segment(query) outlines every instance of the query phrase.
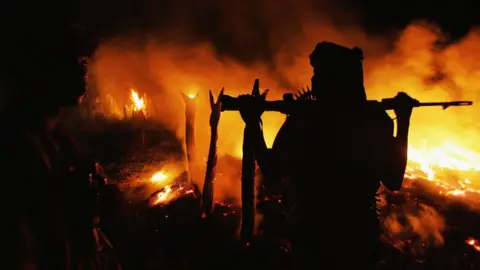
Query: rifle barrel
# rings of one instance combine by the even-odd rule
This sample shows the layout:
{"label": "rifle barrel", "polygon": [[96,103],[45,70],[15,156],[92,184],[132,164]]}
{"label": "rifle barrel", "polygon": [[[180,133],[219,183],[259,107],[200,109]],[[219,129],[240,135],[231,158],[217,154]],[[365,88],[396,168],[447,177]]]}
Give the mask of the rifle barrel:
{"label": "rifle barrel", "polygon": [[[296,101],[290,98],[284,96],[284,100],[266,101],[265,104],[265,110],[279,112],[284,114],[288,114],[292,112],[296,108],[311,104],[311,100],[304,100]],[[426,107],[439,106],[445,109],[454,106],[469,106],[473,105],[473,101],[451,101],[449,102],[422,102],[418,103],[415,107]],[[240,109],[240,105],[237,101],[237,98],[223,94],[222,99],[222,111],[237,111]],[[402,104],[397,104],[397,100],[394,98],[385,98],[380,101],[374,100],[368,100],[367,103],[376,103],[380,102],[385,110],[392,110]]]}
{"label": "rifle barrel", "polygon": [[419,107],[430,106],[441,106],[445,107],[454,106],[469,106],[473,105],[473,101],[453,101],[451,102],[421,102],[419,103]]}

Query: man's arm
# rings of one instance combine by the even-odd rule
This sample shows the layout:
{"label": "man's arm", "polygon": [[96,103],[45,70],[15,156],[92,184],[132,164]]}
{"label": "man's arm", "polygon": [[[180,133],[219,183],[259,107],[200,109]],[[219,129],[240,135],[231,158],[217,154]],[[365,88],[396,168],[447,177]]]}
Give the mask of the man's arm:
{"label": "man's arm", "polygon": [[268,148],[265,141],[263,131],[262,124],[260,121],[259,123],[251,124],[246,125],[246,132],[250,134],[254,140],[255,156],[258,164],[260,168],[264,174],[269,174],[270,171],[273,164],[270,164],[272,161],[270,157],[271,149]]}
{"label": "man's arm", "polygon": [[389,190],[394,191],[398,191],[402,186],[403,181],[408,159],[408,135],[410,122],[409,119],[401,119],[397,118],[397,132],[396,136],[387,141],[385,145],[385,156],[382,157],[385,162],[383,168],[381,178],[382,182]]}
{"label": "man's arm", "polygon": [[403,92],[399,92],[395,98],[394,97],[396,105],[394,109],[397,121],[397,132],[396,136],[386,147],[389,156],[384,156],[385,160],[388,160],[384,176],[382,180],[385,186],[391,190],[396,191],[400,189],[402,185],[407,164],[408,156],[408,137],[410,121],[414,107],[418,106],[419,102],[418,100],[414,99]]}
{"label": "man's arm", "polygon": [[[254,139],[255,155],[256,160],[264,177],[272,179],[279,179],[284,177],[287,173],[286,167],[281,164],[283,164],[281,155],[280,151],[283,149],[272,149],[268,148],[264,138],[263,128],[261,122],[247,125],[246,129],[251,133]],[[283,128],[283,126],[279,133],[279,135]]]}
{"label": "man's arm", "polygon": [[268,89],[261,94],[259,88],[259,80],[256,78],[251,95],[242,95],[237,98],[240,105],[240,114],[246,125],[245,130],[245,135],[246,135],[253,140],[255,158],[264,176],[268,178],[275,178],[283,176],[278,169],[283,166],[278,166],[276,155],[272,154],[271,150],[267,148],[263,134],[261,117],[265,109],[265,101],[268,93]]}

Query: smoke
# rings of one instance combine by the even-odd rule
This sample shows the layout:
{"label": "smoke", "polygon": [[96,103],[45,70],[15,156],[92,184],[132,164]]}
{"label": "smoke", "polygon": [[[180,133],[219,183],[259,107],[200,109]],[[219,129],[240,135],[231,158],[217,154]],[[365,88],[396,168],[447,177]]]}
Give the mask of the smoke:
{"label": "smoke", "polygon": [[[113,96],[119,105],[129,103],[129,89],[133,87],[153,101],[154,115],[182,136],[184,119],[183,105],[179,92],[198,93],[197,126],[197,147],[200,158],[206,155],[209,142],[209,129],[205,128],[208,122],[209,112],[207,94],[208,88],[218,92],[224,86],[227,94],[234,95],[249,93],[255,78],[261,78],[261,87],[270,88],[270,99],[280,98],[282,93],[289,92],[308,83],[311,76],[311,69],[308,63],[308,55],[318,41],[327,40],[350,46],[361,46],[366,53],[365,74],[368,98],[377,99],[394,96],[398,91],[404,91],[421,101],[438,101],[458,99],[478,100],[478,85],[480,65],[473,49],[479,41],[480,32],[475,30],[456,44],[442,48],[437,45],[444,37],[439,29],[424,23],[416,23],[409,26],[399,35],[392,49],[388,50],[389,42],[378,37],[371,37],[355,28],[339,28],[325,21],[306,20],[300,31],[294,32],[295,39],[285,39],[285,43],[271,52],[271,60],[261,60],[246,62],[219,52],[212,43],[202,42],[185,44],[176,42],[162,42],[161,37],[152,37],[143,45],[132,46],[134,38],[127,35],[108,40],[101,44],[93,60],[92,67],[96,89],[103,94]],[[412,120],[411,143],[436,145],[448,140],[462,143],[466,147],[479,148],[472,135],[478,133],[478,125],[473,116],[479,109],[473,108],[452,108],[444,112],[437,108],[423,108],[415,111]],[[221,118],[219,149],[220,154],[227,153],[238,156],[241,145],[242,123],[237,113],[224,113]],[[264,120],[267,140],[270,144],[283,120],[282,116],[267,113]]]}
{"label": "smoke", "polygon": [[[318,42],[322,40],[332,41],[349,46],[362,46],[368,55],[377,54],[379,50],[383,51],[388,44],[380,38],[368,36],[355,27],[336,26],[325,17],[317,18],[308,8],[314,2],[306,2],[308,6],[296,5],[288,1],[276,2],[264,1],[254,8],[246,4],[238,6],[226,6],[219,4],[213,9],[230,10],[225,13],[219,12],[218,25],[211,41],[197,40],[186,43],[184,37],[188,36],[191,28],[181,24],[185,32],[179,32],[175,35],[160,35],[155,30],[153,35],[144,35],[137,33],[120,34],[101,43],[92,61],[91,70],[92,88],[104,96],[114,97],[119,106],[112,111],[122,112],[121,106],[130,102],[129,89],[133,88],[141,94],[145,94],[151,102],[150,115],[156,118],[175,131],[179,138],[183,138],[184,130],[184,105],[179,93],[197,93],[197,122],[196,135],[198,155],[200,160],[208,154],[210,131],[207,127],[209,114],[208,99],[208,88],[218,93],[219,89],[225,86],[226,93],[234,96],[250,92],[255,78],[260,78],[262,87],[270,88],[270,99],[280,99],[282,95],[310,82],[311,72],[308,62],[308,55]],[[223,113],[219,129],[219,156],[229,154],[237,157],[241,155],[243,124],[237,113]],[[265,134],[270,145],[284,119],[281,115],[266,113],[265,118]],[[232,183],[216,181],[217,195],[224,196],[222,190],[232,190]],[[232,168],[219,168],[223,175],[238,175],[238,167]],[[225,33],[229,34],[227,39],[221,42],[215,40],[216,35],[225,37]],[[235,180],[235,194],[240,194],[240,182]],[[258,14],[258,16],[250,15],[252,9]],[[174,30],[180,26],[172,22]],[[202,175],[198,174],[197,180],[203,179]],[[164,28],[159,32],[168,33]]]}
{"label": "smoke", "polygon": [[[478,75],[480,68],[478,61],[480,56],[470,49],[479,44],[480,31],[473,29],[466,37],[454,44],[445,47],[438,44],[445,40],[445,35],[435,26],[424,23],[416,23],[407,27],[398,38],[394,50],[370,64],[366,74],[368,93],[370,97],[377,98],[391,95],[400,90],[404,91],[422,101],[457,100],[465,99],[477,101],[479,96]],[[433,145],[437,145],[446,140],[461,142],[462,146],[468,148],[479,149],[478,143],[474,141],[472,135],[477,134],[479,126],[474,117],[479,111],[477,106],[469,108],[451,108],[450,111],[441,112],[436,109],[419,109],[415,111],[412,120],[411,142],[419,144],[426,143]]]}

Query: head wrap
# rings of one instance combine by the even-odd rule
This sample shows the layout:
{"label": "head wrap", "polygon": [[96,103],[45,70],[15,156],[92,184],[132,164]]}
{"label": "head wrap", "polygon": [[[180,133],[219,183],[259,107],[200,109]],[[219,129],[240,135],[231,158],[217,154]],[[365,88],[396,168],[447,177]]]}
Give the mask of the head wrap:
{"label": "head wrap", "polygon": [[314,50],[310,55],[310,63],[314,69],[314,73],[319,76],[321,76],[327,80],[331,79],[333,84],[337,83],[342,84],[348,81],[347,85],[351,85],[352,96],[355,96],[360,99],[366,100],[366,94],[363,85],[363,53],[361,49],[356,47],[350,48],[345,47],[329,42],[322,42],[317,44]]}

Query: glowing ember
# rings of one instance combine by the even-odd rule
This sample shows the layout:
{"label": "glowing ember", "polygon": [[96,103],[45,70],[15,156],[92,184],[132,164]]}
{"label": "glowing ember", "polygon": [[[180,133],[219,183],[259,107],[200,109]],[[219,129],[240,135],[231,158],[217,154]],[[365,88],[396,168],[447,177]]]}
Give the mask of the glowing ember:
{"label": "glowing ember", "polygon": [[182,197],[189,195],[191,195],[195,193],[193,187],[189,185],[175,184],[177,185],[168,185],[153,195],[152,199],[151,200],[151,205],[154,206],[163,206]]}
{"label": "glowing ember", "polygon": [[151,181],[154,182],[164,182],[167,178],[168,180],[168,175],[162,171],[158,171],[160,172],[157,172],[151,177]]}
{"label": "glowing ember", "polygon": [[166,186],[163,191],[162,191],[157,194],[157,198],[155,202],[155,204],[158,204],[167,201],[172,192],[172,190],[170,186]]}
{"label": "glowing ember", "polygon": [[133,89],[131,89],[131,100],[133,103],[133,111],[136,112],[145,112],[146,110],[146,104],[144,98],[140,98],[139,94]]}
{"label": "glowing ember", "polygon": [[465,196],[465,191],[456,189],[451,191],[446,192],[447,195],[460,196]]}
{"label": "glowing ember", "polygon": [[191,93],[187,95],[188,98],[193,99],[196,97],[196,94]]}
{"label": "glowing ember", "polygon": [[465,243],[468,245],[472,246],[475,250],[480,252],[480,241],[477,240],[473,238],[468,238],[470,239],[467,239]]}

